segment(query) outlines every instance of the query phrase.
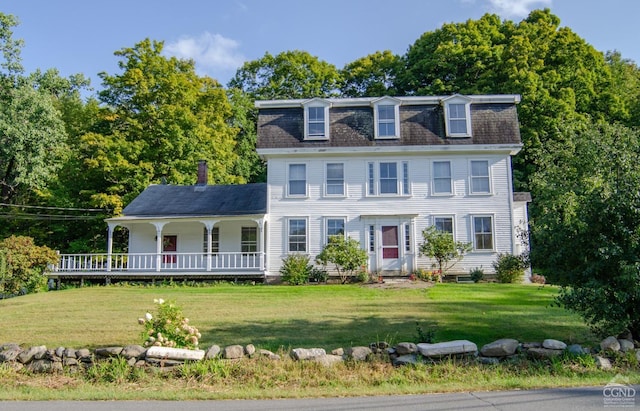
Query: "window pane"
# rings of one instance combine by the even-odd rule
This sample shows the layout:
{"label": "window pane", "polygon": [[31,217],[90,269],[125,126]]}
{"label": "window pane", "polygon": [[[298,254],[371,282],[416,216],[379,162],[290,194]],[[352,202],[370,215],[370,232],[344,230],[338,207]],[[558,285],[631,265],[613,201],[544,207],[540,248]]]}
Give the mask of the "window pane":
{"label": "window pane", "polygon": [[449,118],[452,119],[466,119],[465,106],[464,104],[450,104],[448,105],[449,109]]}
{"label": "window pane", "polygon": [[471,164],[471,172],[473,177],[487,176],[489,175],[488,170],[488,161],[472,161]]}
{"label": "window pane", "polygon": [[257,252],[257,227],[242,227],[241,236],[241,252]]}
{"label": "window pane", "polygon": [[452,120],[454,119],[450,120],[450,129],[452,134],[466,134],[467,132],[467,125],[466,120]]}
{"label": "window pane", "polygon": [[306,252],[306,220],[302,219],[293,219],[289,221],[289,251],[294,252]]}
{"label": "window pane", "polygon": [[332,163],[327,165],[327,170],[326,193],[334,195],[340,195],[344,194],[344,171],[342,163]]}
{"label": "window pane", "polygon": [[368,182],[369,186],[368,191],[369,195],[374,195],[375,193],[375,183],[374,168],[374,164],[372,163],[368,163]]}
{"label": "window pane", "polygon": [[289,164],[289,195],[306,195],[306,166],[303,164]]}
{"label": "window pane", "polygon": [[443,232],[447,232],[453,234],[453,219],[450,217],[436,217],[434,220],[434,224],[437,230]]}
{"label": "window pane", "polygon": [[474,228],[475,248],[481,250],[493,250],[492,218],[488,216],[483,217],[474,217]]}
{"label": "window pane", "polygon": [[379,123],[379,127],[378,131],[380,136],[394,136],[396,135],[395,130],[395,123]]}
{"label": "window pane", "polygon": [[488,161],[471,161],[471,191],[474,193],[490,193],[490,183],[489,174]]}
{"label": "window pane", "polygon": [[324,107],[309,107],[309,120],[312,121],[319,121],[323,122],[324,120],[324,111],[325,113]]}
{"label": "window pane", "polygon": [[378,116],[379,120],[394,120],[395,118],[395,109],[393,105],[379,105],[378,108]]}
{"label": "window pane", "polygon": [[433,162],[434,178],[434,193],[451,193],[451,173],[450,162]]}
{"label": "window pane", "polygon": [[402,163],[403,171],[403,185],[402,183],[403,189],[403,194],[407,195],[410,194],[409,185],[409,177],[408,162],[404,162]]}
{"label": "window pane", "polygon": [[335,235],[344,235],[344,229],[345,223],[344,219],[328,219],[327,222],[327,238],[328,238]]}
{"label": "window pane", "polygon": [[380,194],[397,194],[397,168],[396,163],[380,163]]}
{"label": "window pane", "polygon": [[308,134],[311,136],[325,136],[325,107],[308,107]]}

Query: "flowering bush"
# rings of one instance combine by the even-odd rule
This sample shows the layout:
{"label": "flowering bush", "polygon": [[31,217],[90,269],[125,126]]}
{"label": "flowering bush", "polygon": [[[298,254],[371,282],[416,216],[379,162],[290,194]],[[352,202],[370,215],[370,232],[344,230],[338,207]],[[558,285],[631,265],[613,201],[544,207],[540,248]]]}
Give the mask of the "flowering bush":
{"label": "flowering bush", "polygon": [[154,299],[154,303],[157,304],[157,313],[154,315],[149,312],[145,314],[144,318],[139,318],[137,322],[145,328],[142,334],[143,344],[145,347],[156,346],[197,349],[201,335],[196,327],[189,325],[189,319],[184,317],[180,308],[173,302],[166,302],[162,299]]}

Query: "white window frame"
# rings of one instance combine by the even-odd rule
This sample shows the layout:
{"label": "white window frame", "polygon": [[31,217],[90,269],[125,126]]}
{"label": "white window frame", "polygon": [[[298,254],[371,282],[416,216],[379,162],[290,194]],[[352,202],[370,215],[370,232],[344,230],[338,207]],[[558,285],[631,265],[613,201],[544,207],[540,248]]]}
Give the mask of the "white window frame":
{"label": "white window frame", "polygon": [[[325,163],[324,168],[325,175],[324,178],[324,195],[328,197],[346,197],[345,170],[345,162],[331,162],[329,161]],[[329,193],[329,185],[330,187],[329,180],[329,165],[342,165],[342,193]],[[339,186],[336,184],[330,184],[333,186]],[[336,178],[331,180],[337,180]]]}
{"label": "white window frame", "polygon": [[[435,160],[432,163],[431,171],[432,169],[432,191],[433,195],[438,196],[449,196],[453,195],[453,177],[452,162],[449,160]],[[447,163],[449,166],[449,177],[440,177],[436,176],[436,163]],[[436,186],[436,180],[443,180],[445,179],[448,178],[449,184],[449,189],[447,192],[443,191],[437,191]]]}
{"label": "white window frame", "polygon": [[[408,161],[387,160],[379,160],[377,161],[368,161],[366,164],[366,196],[371,197],[407,197],[411,195],[411,183],[409,163]],[[381,186],[381,175],[380,171],[381,164],[395,164],[396,170],[396,193],[382,193]]]}
{"label": "white window frame", "polygon": [[[400,101],[397,99],[389,97],[384,97],[373,102],[372,102],[374,122],[374,139],[396,139],[400,138],[400,112],[399,114]],[[382,106],[393,106],[394,120],[382,119],[380,118],[379,109]],[[389,123],[393,122],[395,131],[393,135],[381,135],[380,128],[380,123],[390,124]]]}
{"label": "white window frame", "polygon": [[[287,174],[286,191],[287,197],[294,198],[306,198],[308,191],[308,186],[307,169],[308,167],[306,163],[287,163]],[[291,180],[291,166],[304,166],[304,180]],[[300,181],[304,181],[304,193],[300,194],[301,193],[291,193],[291,185],[292,181],[298,182]]]}
{"label": "white window frame", "polygon": [[336,221],[341,220],[342,222],[342,228],[343,232],[342,235],[346,237],[346,224],[347,218],[343,216],[327,216],[329,217],[324,217],[324,244],[327,244],[329,242],[329,238],[333,235],[337,235],[339,234],[334,234],[330,235],[329,232],[329,225],[330,221]]}
{"label": "white window frame", "polygon": [[[478,252],[495,252],[496,246],[495,216],[496,215],[490,214],[475,214],[471,216],[471,232],[473,248],[473,251]],[[484,232],[476,232],[475,226],[475,222],[476,218],[490,218],[491,236],[492,248],[478,248],[478,242],[476,236],[478,234],[487,234]]]}
{"label": "white window frame", "polygon": [[[444,106],[445,128],[447,137],[458,137],[463,138],[472,136],[471,121],[471,99],[460,95],[456,95],[442,101]],[[464,120],[466,125],[466,132],[453,132],[452,121],[461,121]],[[452,117],[450,111],[453,105],[462,105],[464,109],[464,116],[460,116]]]}
{"label": "white window frame", "polygon": [[[219,243],[220,245],[219,238],[220,238],[219,233],[219,226],[215,226],[211,228],[212,242],[212,248],[211,253],[219,253]],[[203,253],[207,253],[208,234],[206,226],[203,229]]]}
{"label": "white window frame", "polygon": [[454,239],[456,238],[456,232],[455,215],[449,214],[437,214],[432,216],[432,225],[437,228],[437,220],[440,219],[450,219],[451,221],[451,233]]}
{"label": "white window frame", "polygon": [[[241,253],[253,253],[258,251],[257,247],[258,245],[258,231],[257,227],[253,226],[242,226],[241,229]],[[244,239],[245,232],[252,232],[255,236],[255,240],[248,240]]]}
{"label": "white window frame", "polygon": [[[287,253],[292,253],[307,254],[309,249],[309,221],[308,217],[288,217],[286,220],[286,228],[285,226],[286,234],[284,237],[285,241],[285,249]],[[305,232],[304,237],[305,235],[304,243],[296,242],[296,244],[304,244],[304,250],[291,250],[291,236],[292,238],[291,229],[291,223],[294,221],[304,221]]]}
{"label": "white window frame", "polygon": [[[330,103],[321,99],[312,99],[303,103],[304,115],[304,140],[326,140],[330,139]],[[323,121],[324,125],[323,130],[324,128],[323,134],[312,134],[308,131],[311,121],[310,108],[317,109],[323,109],[324,119]]]}
{"label": "white window frame", "polygon": [[[492,183],[491,162],[487,159],[474,159],[469,161],[469,193],[472,195],[489,195],[493,193]],[[487,164],[487,175],[479,175],[477,176],[473,174],[473,164],[478,162],[483,162]],[[474,191],[474,179],[486,179],[488,183],[488,191]]]}

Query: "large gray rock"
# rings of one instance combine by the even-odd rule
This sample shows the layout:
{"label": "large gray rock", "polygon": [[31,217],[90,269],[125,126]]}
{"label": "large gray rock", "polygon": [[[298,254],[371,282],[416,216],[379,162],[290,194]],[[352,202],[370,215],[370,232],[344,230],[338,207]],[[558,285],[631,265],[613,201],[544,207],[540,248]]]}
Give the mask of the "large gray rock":
{"label": "large gray rock", "polygon": [[205,355],[205,359],[213,359],[218,357],[221,351],[221,347],[217,345],[213,344],[206,352]]}
{"label": "large gray rock", "polygon": [[587,353],[586,351],[581,345],[577,344],[573,344],[569,346],[568,345],[567,350],[568,352],[575,355],[582,355]]}
{"label": "large gray rock", "polygon": [[558,350],[565,350],[567,346],[564,342],[558,340],[552,339],[545,339],[542,344],[542,347],[547,349]]}
{"label": "large gray rock", "polygon": [[616,352],[620,351],[620,344],[617,338],[613,336],[610,336],[601,341],[600,346],[601,350],[604,351],[611,351]]}
{"label": "large gray rock", "polygon": [[634,349],[634,345],[633,341],[626,339],[618,339],[618,340],[620,347],[620,351],[622,352],[626,352],[630,351]]}
{"label": "large gray rock", "polygon": [[26,369],[34,373],[45,373],[49,372],[62,371],[62,362],[56,362],[49,360],[43,359],[41,360],[35,360],[26,365]]}
{"label": "large gray rock", "polygon": [[227,359],[239,359],[244,357],[244,347],[241,345],[229,345],[231,346],[226,346],[222,351],[222,358]]}
{"label": "large gray rock", "polygon": [[0,362],[8,362],[15,361],[22,350],[18,344],[9,343],[11,344],[5,344],[0,347]]}
{"label": "large gray rock", "polygon": [[502,357],[514,355],[519,345],[519,341],[514,339],[500,339],[483,346],[480,351],[480,355],[486,357]]}
{"label": "large gray rock", "polygon": [[417,344],[418,351],[425,357],[440,357],[452,355],[476,355],[478,350],[476,344],[467,340],[455,340],[446,342],[432,344],[422,343]]}
{"label": "large gray rock", "polygon": [[138,359],[142,358],[144,356],[147,349],[139,345],[129,345],[124,347],[121,353],[121,355],[127,359],[128,360],[133,358]]}
{"label": "large gray rock", "polygon": [[246,355],[250,357],[254,355],[256,351],[256,349],[254,345],[253,344],[249,344],[244,347],[244,351]]}
{"label": "large gray rock", "polygon": [[415,354],[408,354],[400,356],[397,357],[392,360],[392,364],[395,366],[399,366],[412,365],[423,364],[423,362],[422,358],[414,353]]}
{"label": "large gray rock", "polygon": [[481,364],[488,365],[495,365],[500,363],[500,357],[496,356],[492,357],[486,357],[480,356],[479,358],[478,356],[478,360]]}
{"label": "large gray rock", "polygon": [[76,357],[83,362],[91,362],[92,360],[92,355],[90,350],[85,348],[76,351]]}
{"label": "large gray rock", "polygon": [[23,364],[26,364],[30,362],[34,359],[42,359],[47,350],[46,346],[35,346],[23,351],[18,355],[17,360]]}
{"label": "large gray rock", "polygon": [[348,357],[353,359],[357,361],[365,361],[372,354],[372,350],[368,347],[362,346],[358,346],[354,347],[351,347],[347,349],[345,353]]}
{"label": "large gray rock", "polygon": [[123,347],[100,347],[102,348],[97,348],[95,351],[96,356],[104,358],[114,357],[118,356],[122,353]]}
{"label": "large gray rock", "polygon": [[331,366],[344,361],[342,356],[335,355],[329,354],[324,354],[326,355],[322,355],[311,358],[310,361],[316,362],[322,365],[327,366]]}
{"label": "large gray rock", "polygon": [[395,346],[395,353],[399,355],[400,356],[417,353],[418,350],[416,344],[411,342],[401,342]]}
{"label": "large gray rock", "polygon": [[204,350],[193,350],[176,348],[166,347],[159,347],[155,346],[147,349],[146,354],[146,358],[163,359],[179,361],[199,361],[203,359],[205,354]]}
{"label": "large gray rock", "polygon": [[295,360],[306,360],[311,359],[318,356],[322,356],[326,355],[326,351],[322,348],[312,348],[308,349],[304,348],[296,348],[291,351],[290,356]]}
{"label": "large gray rock", "polygon": [[258,352],[261,357],[265,357],[271,360],[280,360],[281,358],[280,356],[268,350],[264,349],[260,349]]}
{"label": "large gray rock", "polygon": [[612,365],[609,359],[605,357],[600,356],[596,356],[595,359],[597,368],[605,370],[609,370],[612,369]]}

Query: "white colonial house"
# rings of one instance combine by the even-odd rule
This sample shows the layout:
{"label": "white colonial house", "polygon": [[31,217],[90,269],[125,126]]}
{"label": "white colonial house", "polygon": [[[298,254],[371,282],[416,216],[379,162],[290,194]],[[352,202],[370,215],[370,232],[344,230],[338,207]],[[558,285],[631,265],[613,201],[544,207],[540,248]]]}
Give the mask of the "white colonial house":
{"label": "white colonial house", "polygon": [[[467,274],[471,268],[482,267],[489,274],[499,253],[520,254],[526,250],[520,235],[527,230],[527,205],[529,193],[513,193],[511,159],[522,147],[516,108],[518,95],[457,95],[417,97],[345,98],[258,101],[257,151],[267,164],[267,183],[230,186],[206,185],[207,165],[201,162],[196,186],[152,185],[125,208],[122,216],[108,219],[109,239],[107,253],[98,255],[63,255],[56,274],[61,277],[83,274],[110,277],[258,277],[266,280],[277,279],[283,258],[292,253],[308,254],[312,261],[333,234],[355,238],[368,253],[368,270],[384,276],[407,275],[418,268],[431,269],[433,262],[418,253],[423,229],[431,225],[452,233],[457,241],[472,243],[472,251],[453,267],[452,273]],[[126,254],[112,253],[112,231],[119,225],[129,229],[129,248]]]}

